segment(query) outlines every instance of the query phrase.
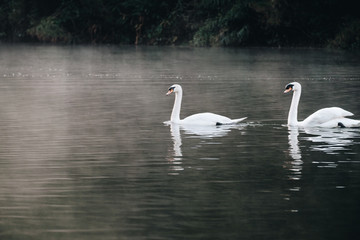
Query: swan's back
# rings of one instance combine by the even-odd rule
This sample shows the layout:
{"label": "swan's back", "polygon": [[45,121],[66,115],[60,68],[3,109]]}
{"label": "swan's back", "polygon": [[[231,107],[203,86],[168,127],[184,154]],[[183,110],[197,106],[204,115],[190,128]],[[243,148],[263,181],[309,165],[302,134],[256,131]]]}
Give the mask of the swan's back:
{"label": "swan's back", "polygon": [[354,114],[350,112],[338,107],[331,107],[329,108],[324,108],[317,111],[312,114],[303,121],[302,120],[302,125],[305,126],[318,126],[324,124],[328,122],[335,122],[345,117],[351,116]]}

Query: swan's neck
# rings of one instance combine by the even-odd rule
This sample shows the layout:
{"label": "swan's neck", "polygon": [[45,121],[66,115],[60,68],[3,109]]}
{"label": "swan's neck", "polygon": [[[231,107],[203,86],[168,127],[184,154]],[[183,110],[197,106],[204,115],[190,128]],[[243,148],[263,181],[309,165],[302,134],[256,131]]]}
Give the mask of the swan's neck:
{"label": "swan's neck", "polygon": [[175,99],[173,109],[171,115],[171,119],[170,117],[171,122],[172,122],[176,123],[180,121],[180,114],[182,98],[182,91],[179,91],[175,93]]}
{"label": "swan's neck", "polygon": [[298,106],[301,94],[301,89],[297,89],[299,90],[294,91],[290,108],[288,118],[288,125],[291,126],[297,126],[299,123],[297,119],[298,113]]}

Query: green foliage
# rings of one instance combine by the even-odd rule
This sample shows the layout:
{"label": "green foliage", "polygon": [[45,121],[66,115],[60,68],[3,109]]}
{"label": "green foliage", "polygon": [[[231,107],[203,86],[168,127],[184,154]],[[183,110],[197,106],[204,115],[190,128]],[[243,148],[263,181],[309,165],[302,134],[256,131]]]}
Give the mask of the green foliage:
{"label": "green foliage", "polygon": [[160,45],[187,44],[198,46],[327,46],[342,48],[360,48],[359,39],[360,12],[354,7],[353,0],[180,0],[31,0],[0,1],[0,39],[4,41],[35,41],[65,43],[108,43]]}
{"label": "green foliage", "polygon": [[194,35],[193,40],[193,46],[245,46],[250,37],[250,33],[251,17],[252,12],[248,5],[246,1],[239,1],[235,3],[228,1],[229,6],[224,6],[224,2],[218,1],[210,1],[212,6],[216,8],[217,4],[221,3],[225,10],[211,19],[207,19]]}
{"label": "green foliage", "polygon": [[331,47],[346,49],[360,49],[360,20],[354,20],[349,23],[345,26],[343,28],[329,44],[330,48]]}
{"label": "green foliage", "polygon": [[3,24],[7,22],[6,13],[6,11],[3,6],[0,6],[0,23],[4,23],[2,24],[0,24],[0,39],[6,39],[7,33],[6,34],[7,28],[6,24]]}
{"label": "green foliage", "polygon": [[196,46],[213,46],[217,44],[217,37],[219,36],[220,32],[220,26],[219,28],[217,19],[213,20],[207,20],[203,26],[199,28],[199,29],[195,34],[193,38],[193,45]]}
{"label": "green foliage", "polygon": [[41,20],[40,23],[26,31],[30,36],[35,38],[43,42],[50,42],[54,43],[59,42],[64,42],[66,43],[71,41],[71,35],[64,30],[59,23],[55,17],[51,16]]}

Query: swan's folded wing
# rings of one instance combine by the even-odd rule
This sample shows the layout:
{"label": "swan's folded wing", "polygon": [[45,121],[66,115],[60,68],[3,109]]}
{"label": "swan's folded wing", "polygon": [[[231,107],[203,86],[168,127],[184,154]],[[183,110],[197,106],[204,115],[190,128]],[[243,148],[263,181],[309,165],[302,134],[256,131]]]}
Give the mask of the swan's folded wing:
{"label": "swan's folded wing", "polygon": [[352,113],[341,108],[337,107],[331,107],[329,108],[324,108],[319,110],[312,114],[303,121],[302,124],[304,126],[317,126],[332,120],[354,115]]}
{"label": "swan's folded wing", "polygon": [[360,120],[356,120],[347,118],[336,118],[338,119],[331,120],[320,125],[318,126],[327,128],[340,127],[347,127],[345,128],[354,127],[360,127]]}
{"label": "swan's folded wing", "polygon": [[198,113],[187,117],[182,120],[183,125],[184,124],[201,125],[216,125],[219,123],[223,124],[227,124],[231,123],[231,119],[227,117],[212,113],[206,112],[204,113]]}

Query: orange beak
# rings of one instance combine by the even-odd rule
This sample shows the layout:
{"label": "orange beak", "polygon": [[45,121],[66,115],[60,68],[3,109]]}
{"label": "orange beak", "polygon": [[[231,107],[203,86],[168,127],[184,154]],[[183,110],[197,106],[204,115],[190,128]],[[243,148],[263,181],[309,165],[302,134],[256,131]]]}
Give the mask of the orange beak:
{"label": "orange beak", "polygon": [[167,97],[169,95],[174,91],[172,87],[171,89],[168,89],[170,90],[166,93]]}
{"label": "orange beak", "polygon": [[292,89],[293,88],[289,88],[285,90],[284,93],[287,93],[291,91]]}

